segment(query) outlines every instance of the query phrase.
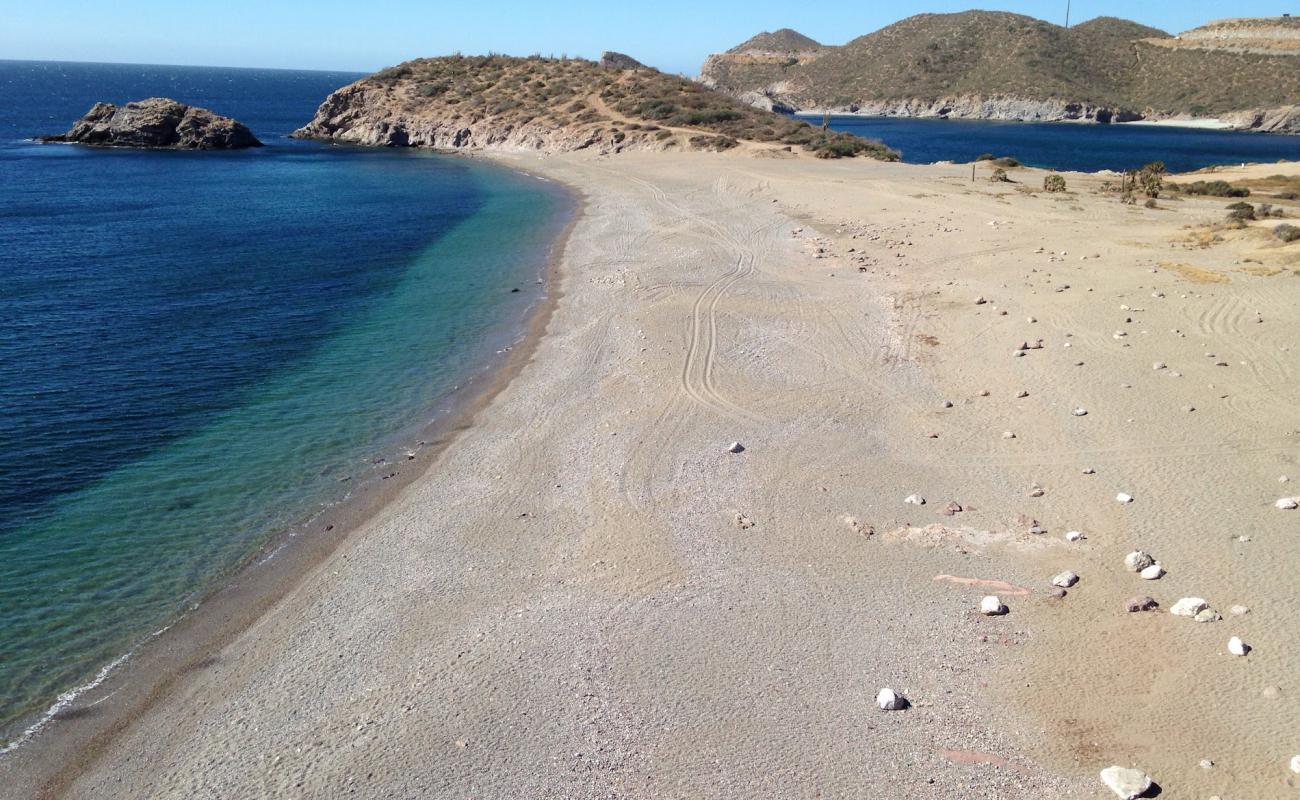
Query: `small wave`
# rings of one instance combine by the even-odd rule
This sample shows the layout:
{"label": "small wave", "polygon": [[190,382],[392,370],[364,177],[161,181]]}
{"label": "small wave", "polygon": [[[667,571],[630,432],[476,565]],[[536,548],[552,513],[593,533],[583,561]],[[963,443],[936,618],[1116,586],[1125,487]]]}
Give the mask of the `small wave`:
{"label": "small wave", "polygon": [[71,705],[77,698],[101,685],[111,674],[114,670],[131,657],[134,651],[128,651],[100,669],[93,679],[60,695],[41,717],[14,739],[0,747],[0,756],[8,755],[32,739],[60,713]]}

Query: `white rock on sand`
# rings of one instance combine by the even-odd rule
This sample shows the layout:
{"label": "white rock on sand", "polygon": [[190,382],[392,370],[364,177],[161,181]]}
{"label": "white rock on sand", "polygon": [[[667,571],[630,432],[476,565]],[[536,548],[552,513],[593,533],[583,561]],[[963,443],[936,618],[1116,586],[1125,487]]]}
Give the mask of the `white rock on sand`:
{"label": "white rock on sand", "polygon": [[1116,496],[1116,501],[1122,504],[1132,503],[1134,500],[1133,496],[1126,493],[1118,493]]}
{"label": "white rock on sand", "polygon": [[1067,570],[1053,577],[1051,582],[1053,586],[1064,588],[1070,588],[1076,584],[1079,580],[1079,576],[1075,573]]}
{"label": "white rock on sand", "polygon": [[904,500],[904,503],[920,506],[926,504],[926,499],[916,494],[908,495]]}
{"label": "white rock on sand", "polygon": [[1068,531],[1065,535],[1065,539],[1070,542],[1078,542],[1084,538],[1083,534],[1079,531]]}
{"label": "white rock on sand", "polygon": [[986,596],[981,600],[980,607],[980,613],[986,616],[995,616],[1007,614],[1008,608],[1001,602],[999,597],[995,596]]}
{"label": "white rock on sand", "polygon": [[746,448],[738,441],[732,443],[728,448],[728,452],[734,454],[738,454],[743,452]]}
{"label": "white rock on sand", "polygon": [[1209,608],[1208,602],[1202,598],[1192,597],[1185,597],[1176,602],[1170,609],[1170,613],[1179,616],[1194,617],[1201,612]]}
{"label": "white rock on sand", "polygon": [[1229,652],[1235,656],[1244,656],[1248,654],[1252,648],[1236,635],[1229,639],[1227,646]]}
{"label": "white rock on sand", "polygon": [[904,709],[907,703],[905,698],[890,688],[881,688],[876,698],[876,703],[880,709],[890,711]]}
{"label": "white rock on sand", "polygon": [[1295,755],[1297,756],[1293,756],[1290,762],[1290,770],[1294,773],[1300,774],[1300,755]]}
{"label": "white rock on sand", "polygon": [[1140,577],[1146,580],[1156,580],[1164,576],[1166,573],[1162,566],[1158,563],[1154,563],[1140,571]]}
{"label": "white rock on sand", "polygon": [[1154,560],[1150,555],[1143,551],[1133,551],[1125,557],[1124,562],[1126,569],[1131,572],[1140,572],[1155,564]]}
{"label": "white rock on sand", "polygon": [[1101,771],[1100,776],[1102,782],[1118,796],[1124,800],[1134,800],[1141,797],[1152,788],[1152,779],[1141,770],[1112,766]]}
{"label": "white rock on sand", "polygon": [[1284,510],[1294,510],[1300,507],[1300,498],[1282,498],[1276,501],[1275,506],[1277,509]]}

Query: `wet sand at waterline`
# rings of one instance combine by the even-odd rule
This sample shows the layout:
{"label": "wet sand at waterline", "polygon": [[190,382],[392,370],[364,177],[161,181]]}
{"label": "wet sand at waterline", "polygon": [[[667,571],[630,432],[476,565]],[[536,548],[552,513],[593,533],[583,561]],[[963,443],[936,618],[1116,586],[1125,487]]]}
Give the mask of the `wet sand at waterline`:
{"label": "wet sand at waterline", "polygon": [[[66,797],[855,797],[928,798],[1109,797],[1096,772],[1112,763],[1146,770],[1171,798],[1284,796],[1294,791],[1287,761],[1300,750],[1291,707],[1300,672],[1293,640],[1300,512],[1275,509],[1278,498],[1300,495],[1297,376],[1300,245],[1283,246],[1262,225],[1217,231],[1227,199],[1201,198],[1132,207],[1094,191],[1105,178],[1066,174],[1070,193],[1038,193],[1044,172],[1014,170],[1015,185],[970,180],[970,168],[765,157],[749,152],[500,158],[580,189],[587,199],[557,266],[554,309],[530,359],[431,466],[246,628],[45,786]],[[1184,596],[1204,597],[1224,619],[1203,624],[1168,612]],[[6,781],[26,793],[54,770],[29,755]],[[1150,582],[1125,569],[1126,553],[1148,551],[1168,573]],[[887,713],[874,704],[881,687],[895,688],[912,706]],[[1081,577],[1064,598],[1052,597],[1051,577],[1070,569]],[[978,603],[996,593],[1010,613],[985,618]],[[1126,599],[1150,594],[1160,609],[1128,614]],[[1254,646],[1245,658],[1227,653],[1231,635]],[[1267,165],[1259,175],[1300,172],[1296,165]]]}

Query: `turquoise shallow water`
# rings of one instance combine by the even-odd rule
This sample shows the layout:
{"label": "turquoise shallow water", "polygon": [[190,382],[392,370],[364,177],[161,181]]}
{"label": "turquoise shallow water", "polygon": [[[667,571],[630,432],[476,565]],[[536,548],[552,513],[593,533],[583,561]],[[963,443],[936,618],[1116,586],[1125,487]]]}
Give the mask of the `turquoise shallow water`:
{"label": "turquoise shallow water", "polygon": [[[571,200],[553,184],[470,160],[422,153],[352,150],[284,138],[345,75],[0,62],[0,87],[30,93],[24,116],[0,116],[0,614],[0,743],[15,740],[61,694],[89,679],[173,619],[251,557],[264,542],[389,471],[420,429],[446,409],[455,387],[488,368],[521,332],[551,246],[571,213]],[[96,99],[123,100],[163,93],[241,118],[269,145],[260,151],[230,154],[105,151],[27,143],[22,137],[64,127]]]}

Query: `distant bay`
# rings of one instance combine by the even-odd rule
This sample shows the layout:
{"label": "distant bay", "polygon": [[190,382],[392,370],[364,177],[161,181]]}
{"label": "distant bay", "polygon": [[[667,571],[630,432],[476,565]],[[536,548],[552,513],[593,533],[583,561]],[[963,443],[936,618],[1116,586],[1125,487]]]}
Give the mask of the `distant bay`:
{"label": "distant bay", "polygon": [[[830,116],[829,128],[883,141],[900,152],[905,163],[932,163],[938,161],[970,162],[983,154],[1011,156],[1030,166],[1070,171],[1124,170],[1137,168],[1152,161],[1163,161],[1171,172],[1183,172],[1216,165],[1300,160],[1300,136],[1129,124],[1049,123],[852,116]],[[816,125],[822,116],[799,115]]]}

